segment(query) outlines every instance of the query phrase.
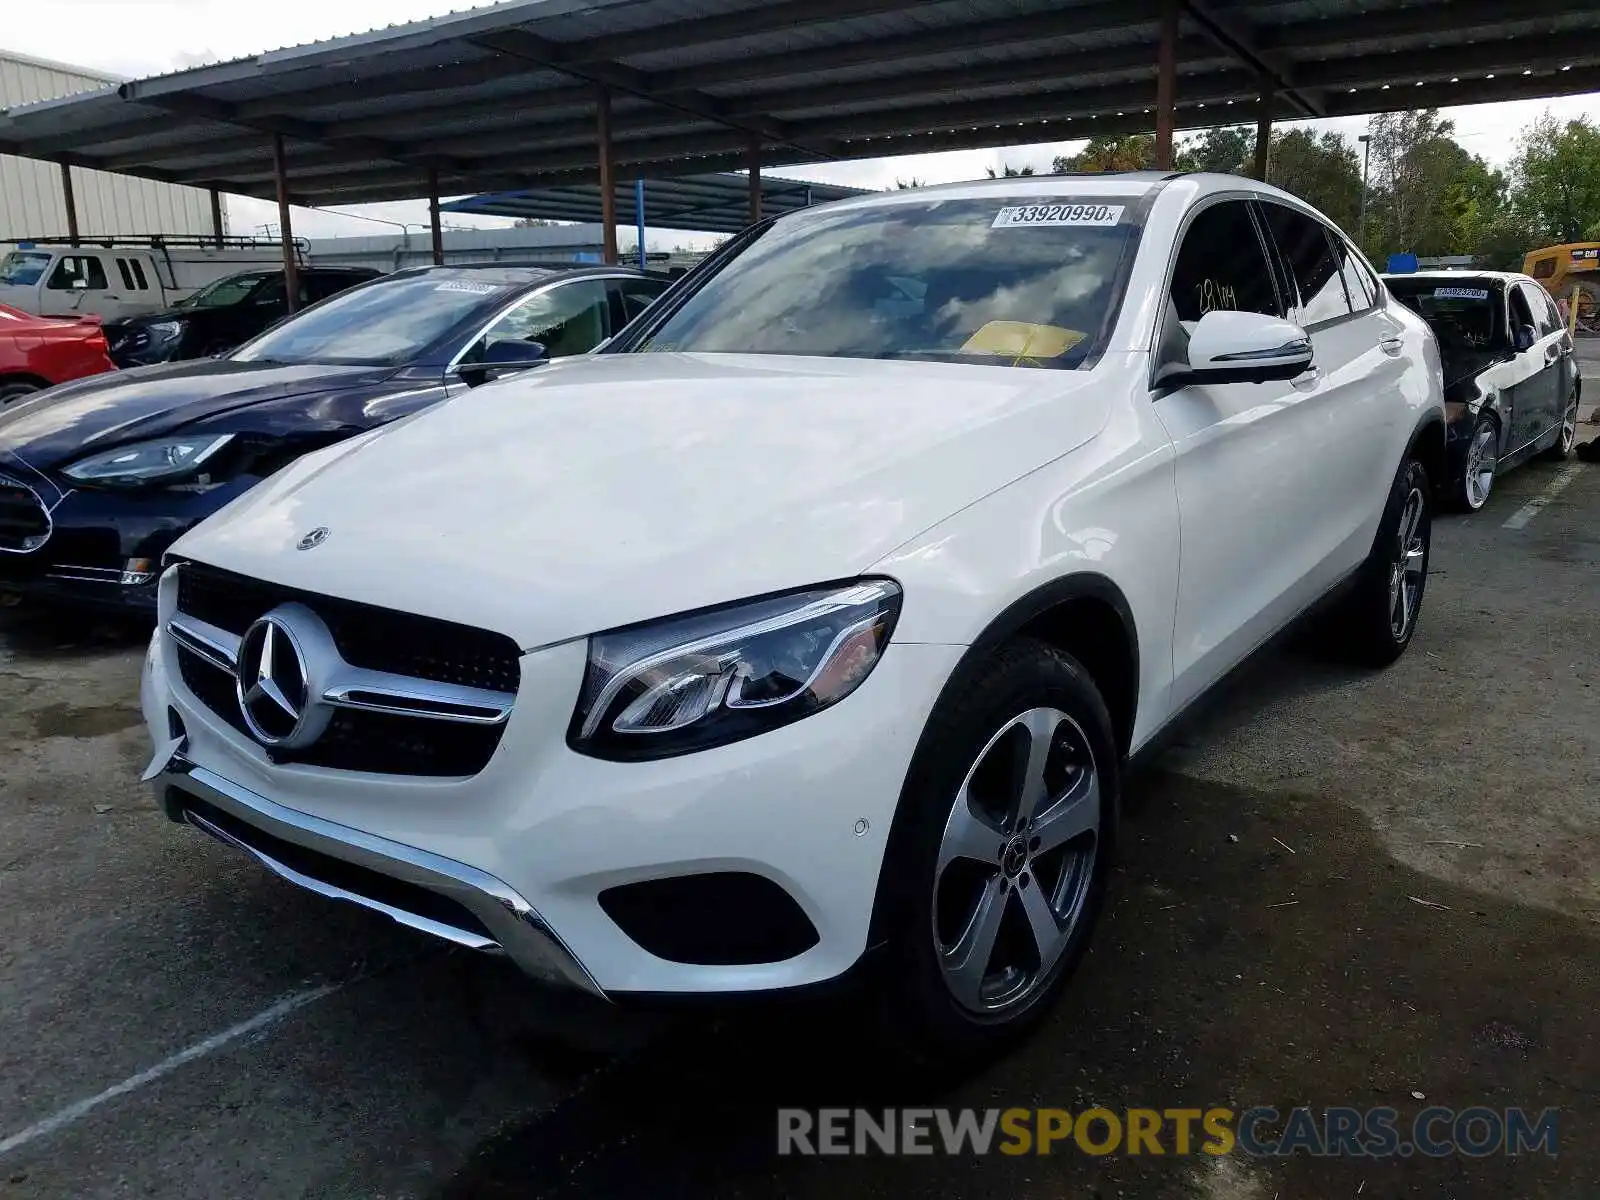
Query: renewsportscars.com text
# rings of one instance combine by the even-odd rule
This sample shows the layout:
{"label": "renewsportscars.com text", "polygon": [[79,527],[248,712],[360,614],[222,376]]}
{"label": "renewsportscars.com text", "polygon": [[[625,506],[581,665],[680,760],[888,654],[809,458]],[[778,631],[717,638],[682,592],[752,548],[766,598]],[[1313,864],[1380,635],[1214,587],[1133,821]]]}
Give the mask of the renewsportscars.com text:
{"label": "renewsportscars.com text", "polygon": [[1299,1154],[1321,1157],[1489,1156],[1557,1153],[1557,1110],[1427,1107],[1408,1120],[1390,1106],[1365,1109],[1335,1106],[1319,1111],[1302,1106],[1282,1112],[1272,1107],[1132,1109],[1089,1108],[1076,1113],[1057,1108],[781,1109],[777,1112],[777,1150],[780,1155],[1044,1155],[1060,1153],[1187,1156],[1242,1153],[1252,1157],[1282,1157]]}

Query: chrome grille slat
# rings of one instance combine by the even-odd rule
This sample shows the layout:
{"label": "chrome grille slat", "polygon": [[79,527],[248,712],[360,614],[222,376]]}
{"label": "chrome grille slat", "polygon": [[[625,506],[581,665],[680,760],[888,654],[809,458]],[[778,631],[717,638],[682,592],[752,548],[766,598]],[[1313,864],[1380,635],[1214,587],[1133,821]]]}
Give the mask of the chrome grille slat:
{"label": "chrome grille slat", "polygon": [[[261,743],[275,760],[374,773],[463,776],[480,771],[494,751],[515,704],[516,692],[473,686],[350,663],[336,628],[322,618],[322,609],[334,610],[341,625],[347,625],[369,607],[244,579],[236,595],[219,591],[232,577],[194,563],[179,566],[176,594],[177,606],[164,623],[177,657],[180,676],[194,698],[240,732]],[[246,653],[247,631],[270,612],[274,621],[299,622],[297,638],[316,648],[305,654],[305,716],[294,739],[280,740],[281,730],[252,727],[259,710],[241,708],[240,696],[254,706],[256,693],[240,684],[242,671],[253,681],[258,653]],[[414,619],[432,624],[437,648],[448,654],[450,633],[461,628],[476,644],[500,636],[425,618]],[[184,587],[184,575],[195,568],[211,573],[204,591]],[[187,610],[185,600],[199,594],[204,616]],[[504,667],[490,671],[489,678],[506,678]],[[383,610],[390,620],[408,617]]]}

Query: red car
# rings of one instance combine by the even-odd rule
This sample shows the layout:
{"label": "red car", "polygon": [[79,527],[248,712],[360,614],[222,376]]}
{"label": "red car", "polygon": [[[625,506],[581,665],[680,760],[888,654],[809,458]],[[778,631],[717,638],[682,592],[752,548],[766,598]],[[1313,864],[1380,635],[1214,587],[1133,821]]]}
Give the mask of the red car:
{"label": "red car", "polygon": [[0,407],[45,387],[114,369],[98,318],[40,318],[0,304]]}

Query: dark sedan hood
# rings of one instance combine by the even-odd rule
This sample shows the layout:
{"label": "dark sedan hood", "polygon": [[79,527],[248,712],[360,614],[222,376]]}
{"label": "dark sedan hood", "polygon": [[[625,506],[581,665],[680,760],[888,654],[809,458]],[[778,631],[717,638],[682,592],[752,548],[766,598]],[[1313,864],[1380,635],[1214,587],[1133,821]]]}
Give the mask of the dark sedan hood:
{"label": "dark sedan hood", "polygon": [[206,359],[112,372],[50,389],[36,397],[0,411],[0,453],[12,452],[40,469],[50,469],[93,448],[159,435],[224,412],[279,400],[378,383],[396,373],[396,367],[309,365],[279,365]]}

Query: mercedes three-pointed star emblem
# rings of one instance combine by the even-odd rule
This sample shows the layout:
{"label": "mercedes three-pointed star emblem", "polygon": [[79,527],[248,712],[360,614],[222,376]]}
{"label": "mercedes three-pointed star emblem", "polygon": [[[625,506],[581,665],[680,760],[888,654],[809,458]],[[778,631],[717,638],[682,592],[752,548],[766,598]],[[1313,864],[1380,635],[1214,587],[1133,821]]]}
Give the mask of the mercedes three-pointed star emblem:
{"label": "mercedes three-pointed star emblem", "polygon": [[241,640],[237,663],[237,697],[243,717],[252,734],[265,745],[274,746],[293,742],[302,725],[309,699],[306,664],[292,631],[283,617],[272,612],[254,623]]}

